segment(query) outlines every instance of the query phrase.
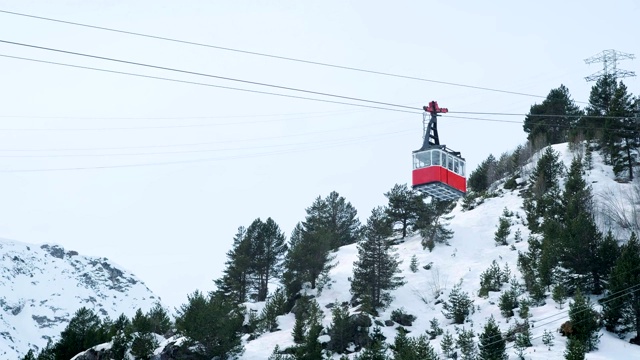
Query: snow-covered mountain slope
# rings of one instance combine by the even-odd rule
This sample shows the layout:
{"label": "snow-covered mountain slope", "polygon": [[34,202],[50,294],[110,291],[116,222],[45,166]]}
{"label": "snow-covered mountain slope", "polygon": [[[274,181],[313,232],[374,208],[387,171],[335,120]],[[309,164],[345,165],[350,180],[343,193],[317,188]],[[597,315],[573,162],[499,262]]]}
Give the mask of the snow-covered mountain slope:
{"label": "snow-covered mountain slope", "polygon": [[[486,322],[492,314],[504,333],[514,322],[514,318],[508,321],[500,312],[498,301],[500,293],[492,291],[487,299],[477,296],[480,285],[480,274],[487,269],[495,259],[502,269],[507,264],[512,274],[521,277],[517,267],[518,251],[527,251],[529,230],[515,215],[511,219],[511,234],[508,239],[509,246],[495,246],[494,235],[500,218],[505,207],[523,219],[522,200],[518,191],[505,191],[499,197],[487,199],[483,204],[470,211],[462,211],[459,205],[452,213],[451,228],[455,234],[448,247],[439,243],[431,252],[422,248],[419,236],[409,237],[395,248],[403,261],[401,268],[406,284],[392,292],[395,301],[377,318],[383,322],[389,319],[393,310],[402,308],[408,313],[418,317],[412,326],[406,327],[410,332],[409,336],[417,336],[429,329],[431,319],[436,318],[444,329],[455,335],[454,325],[443,316],[441,304],[435,304],[435,294],[439,289],[445,292],[440,298],[446,300],[450,291],[457,282],[462,281],[462,290],[468,293],[474,301],[475,311],[470,317],[471,321],[463,326],[477,334],[481,333]],[[548,296],[545,306],[530,308],[531,335],[533,346],[525,350],[525,359],[564,359],[563,353],[566,347],[566,337],[562,337],[557,331],[562,323],[568,320],[568,304],[561,307]],[[326,307],[329,303],[351,301],[349,277],[353,275],[353,264],[357,259],[357,248],[355,244],[340,248],[336,255],[337,266],[330,273],[332,281],[316,298],[325,314],[324,325],[329,326],[331,322],[331,310]],[[265,334],[245,344],[245,352],[241,358],[245,360],[266,360],[276,344],[284,348],[294,344],[291,336],[295,315],[289,314],[278,318],[280,331]],[[640,359],[640,347],[629,344],[628,339],[620,340],[614,335],[603,330],[598,350],[587,354],[587,359]],[[602,164],[600,156],[594,153],[593,168],[587,175],[587,180],[592,186],[596,195],[611,191],[618,194],[625,191],[632,184],[620,184],[614,181],[611,167]],[[554,150],[560,153],[562,161],[569,167],[573,155],[566,145],[554,145]],[[381,327],[388,343],[393,343],[398,324]],[[549,348],[541,342],[544,329],[554,334],[554,345]],[[409,271],[410,259],[415,254],[420,264],[416,273]],[[507,343],[507,352],[512,360],[516,358],[513,343]],[[522,234],[523,241],[516,243],[513,236],[519,228]],[[430,343],[440,352],[441,335]],[[255,309],[260,310],[263,304],[251,304]],[[422,267],[431,263],[429,271]]]}
{"label": "snow-covered mountain slope", "polygon": [[67,251],[58,245],[32,245],[0,238],[0,359],[15,359],[27,352],[29,348],[39,349],[45,346],[49,338],[56,340],[78,308],[83,306],[93,310],[102,317],[108,316],[113,319],[123,313],[131,317],[139,307],[146,311],[160,300],[144,283],[105,258],[83,256],[74,251]]}

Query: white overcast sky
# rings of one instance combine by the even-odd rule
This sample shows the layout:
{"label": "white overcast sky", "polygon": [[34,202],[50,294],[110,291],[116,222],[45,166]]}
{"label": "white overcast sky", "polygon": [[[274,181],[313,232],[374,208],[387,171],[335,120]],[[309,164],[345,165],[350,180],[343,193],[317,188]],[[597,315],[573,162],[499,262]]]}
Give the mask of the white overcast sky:
{"label": "white overcast sky", "polygon": [[[179,306],[194,289],[213,290],[212,280],[220,276],[237,227],[249,225],[253,219],[272,217],[288,235],[313,200],[334,190],[347,198],[365,221],[373,207],[385,204],[384,193],[396,183],[411,182],[411,151],[421,147],[422,115],[370,109],[254,94],[0,58],[0,237],[34,243],[55,243],[89,256],[105,256],[136,274],[171,307]],[[564,83],[577,101],[587,101],[590,85],[583,78],[601,69],[601,64],[586,65],[583,60],[608,48],[640,55],[640,4],[636,1],[321,1],[0,1],[0,9],[215,45],[449,82],[542,95]],[[0,13],[0,39],[229,77],[418,107],[433,99],[451,111],[526,113],[531,105],[543,99],[354,72],[96,30]],[[463,154],[470,170],[491,153],[498,155],[526,141],[521,124],[442,118],[439,125],[441,142]],[[0,44],[1,54],[221,85],[281,93],[285,91]],[[176,164],[95,169],[89,168],[169,162]],[[621,68],[639,71],[637,59],[621,62]],[[632,93],[640,93],[638,79],[626,79]],[[80,170],[19,172],[15,170],[85,168]],[[475,117],[521,121],[524,117],[497,117],[479,115]]]}

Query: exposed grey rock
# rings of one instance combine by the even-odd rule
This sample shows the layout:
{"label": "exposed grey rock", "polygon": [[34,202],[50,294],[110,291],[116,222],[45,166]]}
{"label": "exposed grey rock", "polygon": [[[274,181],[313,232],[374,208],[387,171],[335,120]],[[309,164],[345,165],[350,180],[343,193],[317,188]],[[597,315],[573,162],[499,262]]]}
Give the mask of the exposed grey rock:
{"label": "exposed grey rock", "polygon": [[52,256],[56,258],[63,259],[65,254],[64,248],[61,247],[57,245],[55,245],[51,246],[46,244],[41,246],[41,249],[43,249],[49,253]]}

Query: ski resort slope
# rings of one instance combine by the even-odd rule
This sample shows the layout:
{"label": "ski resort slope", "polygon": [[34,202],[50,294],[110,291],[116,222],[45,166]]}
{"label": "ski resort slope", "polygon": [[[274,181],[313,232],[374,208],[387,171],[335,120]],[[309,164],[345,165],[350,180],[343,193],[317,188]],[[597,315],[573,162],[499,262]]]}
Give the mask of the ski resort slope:
{"label": "ski resort slope", "polygon": [[[455,336],[455,328],[451,321],[443,317],[441,304],[434,304],[438,288],[443,294],[440,299],[446,300],[450,291],[456,283],[461,282],[463,291],[467,292],[474,301],[475,311],[463,326],[474,331],[476,344],[489,317],[493,316],[504,333],[516,319],[521,322],[516,308],[515,317],[508,320],[502,316],[498,307],[499,292],[491,292],[486,299],[477,296],[480,285],[480,274],[488,268],[494,259],[503,268],[508,265],[512,273],[520,279],[521,275],[517,269],[518,251],[526,251],[529,232],[522,220],[525,216],[518,190],[511,191],[505,190],[499,197],[491,198],[471,211],[462,211],[460,204],[454,209],[450,227],[455,233],[448,246],[438,243],[432,252],[422,248],[419,236],[408,237],[404,242],[394,247],[402,262],[401,268],[406,284],[392,292],[394,299],[391,304],[377,319],[383,321],[389,319],[392,311],[401,308],[417,317],[412,326],[406,327],[410,332],[408,336],[418,336],[430,328],[429,321],[436,317],[444,331],[448,330]],[[563,359],[567,339],[559,334],[558,330],[561,324],[568,320],[568,302],[561,307],[549,295],[544,306],[530,308],[531,337],[533,346],[525,349],[525,359]],[[339,249],[336,253],[337,266],[330,273],[331,281],[316,298],[325,315],[323,324],[328,327],[331,322],[331,310],[326,307],[330,303],[351,301],[349,277],[353,275],[353,264],[357,259],[357,246],[353,244]],[[245,360],[266,360],[277,344],[282,349],[294,344],[291,335],[294,322],[294,314],[279,317],[280,331],[264,334],[255,340],[246,342],[245,351],[241,358]],[[585,359],[640,359],[640,347],[629,344],[628,338],[622,339],[603,330],[598,350],[588,353]],[[611,167],[603,164],[599,155],[593,152],[593,169],[587,173],[587,181],[592,185],[596,197],[609,191],[619,194],[628,190],[631,184],[620,184],[614,181]],[[494,236],[500,216],[505,208],[514,213],[508,246],[495,246]],[[566,144],[553,145],[568,169],[573,156]],[[393,343],[398,325],[381,327],[388,343]],[[542,335],[545,329],[554,335],[553,345],[549,348],[542,343]],[[417,257],[419,264],[417,273],[410,272],[409,266],[412,255]],[[507,353],[510,359],[516,359],[513,343],[507,343]],[[521,230],[523,241],[515,244],[514,235],[517,229]],[[439,352],[441,335],[430,343]],[[251,304],[259,312],[263,304]],[[508,289],[509,284],[504,284],[502,290]],[[429,271],[422,267],[431,264]]]}

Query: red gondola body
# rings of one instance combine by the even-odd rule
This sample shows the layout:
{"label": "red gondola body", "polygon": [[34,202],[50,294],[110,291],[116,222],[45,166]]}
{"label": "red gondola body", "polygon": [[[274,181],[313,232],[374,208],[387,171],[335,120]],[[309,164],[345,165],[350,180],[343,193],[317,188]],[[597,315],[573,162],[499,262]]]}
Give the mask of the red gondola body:
{"label": "red gondola body", "polygon": [[466,193],[466,178],[440,166],[432,166],[413,170],[412,181],[414,187],[435,182],[445,184],[461,192]]}

